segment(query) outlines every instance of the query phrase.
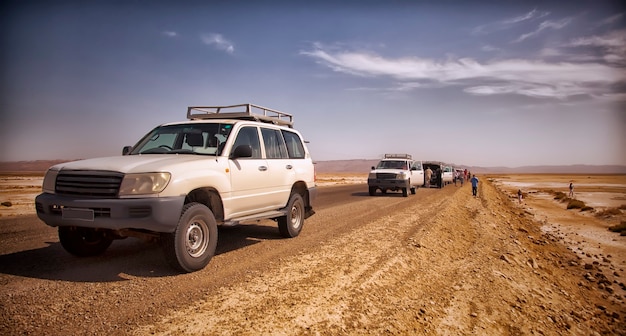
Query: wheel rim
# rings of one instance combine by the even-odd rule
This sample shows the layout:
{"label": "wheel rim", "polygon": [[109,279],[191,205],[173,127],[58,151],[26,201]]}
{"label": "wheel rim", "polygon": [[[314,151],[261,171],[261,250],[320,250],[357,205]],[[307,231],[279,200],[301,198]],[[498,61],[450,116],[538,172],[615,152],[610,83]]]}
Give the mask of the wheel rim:
{"label": "wheel rim", "polygon": [[209,237],[208,225],[203,221],[198,219],[194,219],[187,228],[186,237],[187,238],[185,242],[186,246],[186,250],[191,257],[199,257],[203,255],[208,247]]}
{"label": "wheel rim", "polygon": [[301,226],[302,222],[302,207],[300,203],[295,201],[291,208],[290,219],[292,228],[297,229]]}

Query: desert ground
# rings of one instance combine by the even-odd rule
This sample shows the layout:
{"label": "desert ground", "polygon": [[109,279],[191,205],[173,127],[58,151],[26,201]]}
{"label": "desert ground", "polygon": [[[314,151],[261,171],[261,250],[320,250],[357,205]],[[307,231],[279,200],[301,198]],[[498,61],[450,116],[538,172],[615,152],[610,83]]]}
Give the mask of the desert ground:
{"label": "desert ground", "polygon": [[[318,174],[320,194],[316,215],[308,219],[300,236],[293,239],[281,239],[272,220],[221,230],[217,254],[206,269],[190,274],[175,274],[162,259],[157,243],[131,240],[116,241],[102,257],[82,259],[71,257],[59,245],[55,230],[36,219],[33,202],[41,187],[41,175],[1,175],[0,210],[0,334],[7,335],[260,335],[407,335],[626,335],[626,237],[608,229],[625,221],[626,175],[480,175],[478,198],[472,197],[470,185],[449,185],[442,189],[422,189],[406,198],[394,193],[371,197],[367,195],[366,174],[336,174]],[[558,190],[567,194],[570,181],[575,184],[575,197],[594,209],[566,209],[566,204],[553,197]],[[516,196],[519,188],[524,196],[521,203]]]}

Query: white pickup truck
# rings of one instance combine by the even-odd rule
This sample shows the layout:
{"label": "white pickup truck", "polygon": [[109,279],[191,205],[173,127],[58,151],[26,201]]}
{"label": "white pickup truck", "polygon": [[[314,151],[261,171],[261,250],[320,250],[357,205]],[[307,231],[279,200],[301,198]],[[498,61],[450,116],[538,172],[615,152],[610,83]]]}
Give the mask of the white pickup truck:
{"label": "white pickup truck", "polygon": [[229,226],[243,222],[270,219],[277,221],[279,232],[283,237],[295,237],[301,232],[305,219],[313,214],[313,204],[316,194],[315,173],[311,156],[300,133],[293,129],[293,115],[251,104],[241,105],[189,107],[187,111],[187,121],[169,123],[158,126],[148,133],[134,146],[125,147],[121,156],[82,160],[52,166],[45,174],[42,193],[36,197],[37,216],[49,226],[57,227],[61,244],[69,253],[79,256],[91,256],[103,253],[114,240],[133,236],[159,238],[167,261],[183,272],[196,271],[206,266],[215,252],[219,225]]}
{"label": "white pickup truck", "polygon": [[424,184],[424,172],[420,161],[414,161],[410,154],[385,154],[384,158],[378,163],[376,167],[372,167],[368,177],[369,196],[374,196],[379,189],[383,195],[390,191],[401,191],[404,197],[408,196],[409,189],[412,194],[416,194],[416,189]]}

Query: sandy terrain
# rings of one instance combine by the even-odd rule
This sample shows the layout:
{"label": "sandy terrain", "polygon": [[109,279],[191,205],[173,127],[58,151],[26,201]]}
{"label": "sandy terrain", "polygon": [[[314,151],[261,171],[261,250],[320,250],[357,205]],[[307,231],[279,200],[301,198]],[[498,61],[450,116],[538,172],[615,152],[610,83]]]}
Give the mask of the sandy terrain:
{"label": "sandy terrain", "polygon": [[[597,210],[618,204],[626,194],[625,176],[574,176],[532,175],[482,176],[477,199],[471,196],[470,186],[420,190],[406,199],[398,194],[368,197],[363,174],[320,175],[320,197],[316,215],[308,219],[301,235],[294,239],[279,239],[274,222],[269,221],[220,231],[219,251],[206,269],[192,274],[174,274],[161,259],[157,246],[148,242],[116,241],[103,257],[79,259],[67,255],[58,244],[55,231],[37,220],[30,205],[22,215],[2,213],[0,228],[0,334],[102,335],[119,334],[150,335],[335,335],[339,334],[488,335],[617,335],[626,333],[625,275],[626,271],[626,237],[608,231],[607,227],[623,219],[623,214],[607,218],[596,217]],[[550,196],[550,190],[565,191],[570,179],[575,180],[577,196],[596,208],[596,212],[569,210]],[[521,205],[514,194],[519,187],[526,193]]]}

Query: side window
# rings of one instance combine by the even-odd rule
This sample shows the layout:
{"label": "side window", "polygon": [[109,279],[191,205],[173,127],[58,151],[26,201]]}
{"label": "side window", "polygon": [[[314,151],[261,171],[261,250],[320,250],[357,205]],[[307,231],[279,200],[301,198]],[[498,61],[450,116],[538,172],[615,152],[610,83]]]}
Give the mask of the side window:
{"label": "side window", "polygon": [[304,147],[300,138],[297,134],[289,131],[283,130],[282,132],[286,145],[289,157],[295,159],[301,159],[305,157]]}
{"label": "side window", "polygon": [[413,168],[414,167],[418,170],[422,170],[422,166],[420,162],[414,162],[413,164]]}
{"label": "side window", "polygon": [[283,137],[281,135],[279,130],[265,128],[261,128],[261,131],[267,159],[283,159],[288,158],[288,153],[284,141]]}
{"label": "side window", "polygon": [[240,145],[249,145],[252,149],[252,158],[261,158],[261,149],[260,142],[258,134],[257,127],[253,127],[247,126],[249,127],[243,127],[240,129],[234,144],[233,149]]}

